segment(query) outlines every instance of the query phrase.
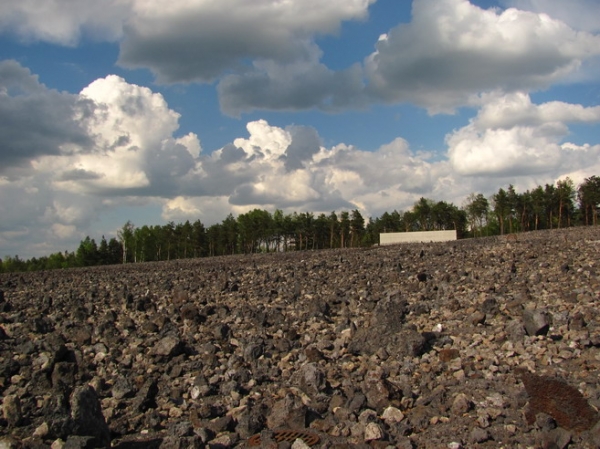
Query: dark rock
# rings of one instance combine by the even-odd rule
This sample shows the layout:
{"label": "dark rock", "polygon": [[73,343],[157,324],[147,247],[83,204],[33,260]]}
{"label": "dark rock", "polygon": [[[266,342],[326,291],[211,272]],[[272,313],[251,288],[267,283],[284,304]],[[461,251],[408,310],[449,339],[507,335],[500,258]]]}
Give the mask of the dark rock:
{"label": "dark rock", "polygon": [[260,358],[263,354],[264,350],[264,345],[261,343],[251,343],[245,347],[244,352],[244,358],[248,363],[253,362]]}
{"label": "dark rock", "polygon": [[143,385],[140,389],[135,397],[132,401],[132,405],[133,409],[142,412],[144,412],[149,409],[156,408],[156,397],[159,391],[157,381],[153,379],[148,379]]}
{"label": "dark rock", "polygon": [[395,332],[400,330],[404,323],[406,314],[408,313],[408,304],[406,300],[403,300],[395,296],[388,296],[388,297],[379,301],[373,311],[372,316],[372,325],[382,325],[388,327],[388,332]]}
{"label": "dark rock", "polygon": [[93,437],[92,444],[96,447],[110,447],[110,432],[102,413],[99,400],[93,387],[87,386],[76,387],[71,396],[70,403],[70,409],[71,421],[70,426],[73,435],[88,436]]}
{"label": "dark rock", "polygon": [[535,424],[537,428],[545,432],[548,432],[556,427],[556,421],[549,415],[545,413],[537,413],[535,417]]}
{"label": "dark rock", "polygon": [[33,327],[34,332],[41,334],[48,334],[54,330],[54,325],[52,321],[47,317],[35,317]]}
{"label": "dark rock", "polygon": [[168,430],[168,434],[175,437],[179,438],[192,436],[194,433],[194,427],[191,422],[187,421],[183,421],[181,422],[177,422],[170,426]]}
{"label": "dark rock", "polygon": [[200,316],[199,312],[198,307],[193,304],[185,304],[181,307],[180,311],[182,320],[190,321],[196,323],[200,321]]}
{"label": "dark rock", "polygon": [[499,311],[499,307],[498,302],[495,298],[491,297],[485,299],[481,306],[481,312],[488,315],[494,315],[498,313]]}
{"label": "dark rock", "polygon": [[571,442],[572,436],[571,432],[559,427],[551,430],[542,434],[541,443],[541,447],[545,449],[564,449],[568,447]]}
{"label": "dark rock", "polygon": [[309,303],[308,312],[309,316],[324,317],[328,316],[330,312],[330,306],[328,302],[322,299],[318,298],[313,300]]}
{"label": "dark rock", "polygon": [[404,356],[417,357],[425,353],[428,347],[428,339],[422,334],[410,329],[406,330],[401,332],[398,336],[399,338],[396,340],[398,345],[396,346],[397,352],[394,352],[400,357],[406,357]]}
{"label": "dark rock", "polygon": [[112,396],[116,399],[128,398],[133,396],[135,392],[135,388],[132,382],[127,378],[123,376],[118,376],[114,382],[111,390]]}
{"label": "dark rock", "polygon": [[490,436],[488,431],[484,429],[478,428],[480,427],[475,427],[470,433],[469,439],[471,443],[482,443],[490,439]]}
{"label": "dark rock", "polygon": [[314,347],[310,347],[305,350],[305,353],[308,361],[312,363],[317,362],[324,359],[324,357],[323,353],[316,348]]}
{"label": "dark rock", "polygon": [[105,447],[103,446],[97,446],[96,443],[97,443],[95,438],[91,436],[83,436],[71,435],[67,437],[63,449],[93,449],[99,447]]}
{"label": "dark rock", "polygon": [[92,339],[92,334],[91,330],[87,327],[83,326],[77,326],[70,334],[70,338],[72,342],[76,344],[77,347],[79,347],[90,344]]}
{"label": "dark rock", "polygon": [[237,419],[237,425],[235,429],[242,439],[246,439],[259,432],[263,429],[266,422],[266,418],[263,410],[258,407],[251,407],[244,410]]}
{"label": "dark rock", "polygon": [[389,406],[390,402],[391,390],[391,385],[383,379],[378,381],[369,383],[366,387],[365,396],[367,401],[367,405],[371,408],[378,411],[378,412],[382,412],[385,407]]}
{"label": "dark rock", "polygon": [[214,335],[217,340],[228,340],[232,335],[232,331],[230,327],[226,324],[218,324],[214,329],[213,335]]}
{"label": "dark rock", "polygon": [[461,415],[467,412],[472,408],[473,404],[471,400],[463,393],[459,393],[453,400],[451,407],[451,411],[456,415]]}
{"label": "dark rock", "polygon": [[586,327],[587,324],[582,314],[578,313],[573,315],[569,321],[569,329],[574,330],[581,330]]}
{"label": "dark rock", "polygon": [[367,402],[367,398],[362,392],[358,391],[351,395],[346,403],[346,407],[349,412],[357,414],[366,406]]}
{"label": "dark rock", "polygon": [[159,449],[203,449],[206,447],[199,436],[179,437],[171,436],[169,435],[161,441]]}
{"label": "dark rock", "polygon": [[[598,447],[600,423],[595,415],[600,402],[595,363],[600,340],[597,300],[600,283],[596,265],[600,227],[520,233],[518,246],[488,237],[451,242],[323,251],[277,252],[33,273],[0,273],[0,289],[4,291],[0,323],[0,404],[0,440],[15,449],[44,448],[59,439],[74,447],[94,447],[96,438],[89,429],[76,432],[71,393],[89,384],[94,387],[116,449],[172,447],[247,447],[268,427],[280,427],[272,435],[273,447],[291,448],[295,433],[282,440],[282,431],[291,426],[320,434],[322,447],[384,448],[389,447]],[[528,394],[511,369],[520,366],[544,376],[562,375],[582,393],[525,380],[538,394]],[[534,305],[544,313],[553,331],[525,328],[524,311]],[[19,399],[20,413],[10,412],[11,396]],[[528,403],[534,410],[526,415],[531,425],[524,425],[523,414]]]}
{"label": "dark rock", "polygon": [[75,382],[75,376],[77,369],[76,364],[67,362],[59,362],[54,365],[51,377],[52,386],[55,388],[59,387],[60,384],[70,389],[74,386]]}
{"label": "dark rock", "polygon": [[405,329],[398,332],[394,332],[387,326],[378,325],[359,329],[348,346],[348,351],[353,354],[361,354],[370,355],[374,354],[383,347],[389,355],[393,355],[401,359],[406,356],[417,357],[425,353],[428,348],[428,341],[422,334],[412,329]]}
{"label": "dark rock", "polygon": [[413,315],[417,316],[426,314],[430,313],[431,309],[431,306],[426,303],[420,302],[415,304],[411,304],[408,308],[409,312]]}

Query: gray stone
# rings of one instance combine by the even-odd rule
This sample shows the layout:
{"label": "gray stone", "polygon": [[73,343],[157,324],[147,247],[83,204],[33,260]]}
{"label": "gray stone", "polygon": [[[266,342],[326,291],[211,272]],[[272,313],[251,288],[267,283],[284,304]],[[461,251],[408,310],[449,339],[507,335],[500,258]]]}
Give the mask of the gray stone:
{"label": "gray stone", "polygon": [[389,406],[384,411],[382,415],[382,420],[389,425],[394,423],[398,423],[402,421],[405,417],[401,410],[395,407]]}
{"label": "gray stone", "polygon": [[72,434],[82,436],[89,436],[93,437],[92,443],[97,447],[110,447],[110,432],[102,412],[99,400],[95,391],[90,385],[84,385],[75,389],[72,394],[70,401]]}
{"label": "gray stone", "polygon": [[292,444],[291,447],[291,449],[308,449],[311,447],[305,443],[301,438],[297,438]]}
{"label": "gray stone", "polygon": [[541,412],[536,414],[535,419],[535,424],[537,428],[545,432],[548,432],[556,427],[556,421],[549,415],[545,413]]}
{"label": "gray stone", "polygon": [[489,432],[487,430],[477,427],[476,427],[471,430],[469,437],[469,440],[473,443],[482,443],[486,441],[490,438]]}
{"label": "gray stone", "polygon": [[494,315],[499,312],[499,308],[498,301],[494,298],[489,298],[485,299],[481,306],[481,312],[488,315]]}
{"label": "gray stone", "polygon": [[8,395],[3,398],[2,409],[3,415],[6,420],[10,426],[17,426],[21,422],[22,418],[21,402],[18,396],[14,395]]}
{"label": "gray stone", "polygon": [[[259,432],[264,427],[265,421],[264,413],[257,407],[251,407],[243,410],[237,418],[236,432],[239,434],[241,438],[246,439]],[[274,414],[273,410],[270,414]]]}
{"label": "gray stone", "polygon": [[376,440],[381,440],[384,438],[385,434],[381,426],[375,422],[371,422],[366,425],[364,433],[364,439],[366,442]]}
{"label": "gray stone", "polygon": [[264,349],[264,345],[260,343],[251,343],[245,347],[244,352],[244,359],[248,362],[253,362],[259,359],[263,355]]}
{"label": "gray stone", "polygon": [[486,313],[480,311],[476,311],[470,316],[469,320],[473,325],[484,324],[486,319]]}
{"label": "gray stone", "polygon": [[62,446],[62,449],[92,449],[97,448],[95,439],[91,436],[87,436],[69,435],[66,440]]}
{"label": "gray stone", "polygon": [[451,408],[452,412],[456,415],[461,415],[469,411],[472,407],[472,403],[464,393],[459,393],[453,400]]}
{"label": "gray stone", "polygon": [[315,363],[305,363],[300,369],[299,376],[300,374],[300,386],[308,395],[315,395],[324,390],[326,386],[326,378],[321,368]]}
{"label": "gray stone", "polygon": [[521,341],[526,334],[522,321],[517,319],[509,322],[505,327],[505,331],[510,340],[517,342]]}
{"label": "gray stone", "polygon": [[306,420],[308,409],[299,398],[292,395],[287,395],[286,397],[276,402],[266,419],[267,428],[274,429],[281,427],[288,427],[294,429],[304,429],[306,426]]}
{"label": "gray stone", "polygon": [[530,336],[547,335],[550,325],[548,315],[545,311],[537,310],[525,310],[523,313],[523,324],[528,335]]}
{"label": "gray stone", "polygon": [[183,342],[176,336],[172,335],[167,335],[167,336],[158,341],[151,351],[151,355],[161,356],[169,358],[174,357],[182,353],[184,348]]}
{"label": "gray stone", "polygon": [[118,376],[113,385],[111,390],[112,396],[116,399],[120,399],[133,396],[135,392],[135,389],[131,381],[127,378],[123,376]]}
{"label": "gray stone", "polygon": [[571,443],[572,435],[568,430],[558,427],[547,432],[542,435],[542,444],[544,448],[563,449],[569,446],[569,443]]}

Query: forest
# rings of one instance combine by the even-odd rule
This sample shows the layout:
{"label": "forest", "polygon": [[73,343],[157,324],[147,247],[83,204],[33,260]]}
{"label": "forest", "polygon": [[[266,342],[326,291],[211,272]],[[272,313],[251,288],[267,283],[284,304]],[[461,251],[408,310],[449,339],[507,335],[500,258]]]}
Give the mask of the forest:
{"label": "forest", "polygon": [[482,193],[469,195],[461,207],[442,201],[420,198],[410,210],[385,212],[379,217],[365,219],[358,210],[316,214],[308,212],[286,214],[281,210],[270,211],[255,209],[235,217],[231,213],[221,222],[207,227],[198,219],[192,222],[137,226],[128,220],[114,237],[107,240],[103,235],[99,243],[87,236],[76,250],[23,260],[17,256],[8,256],[0,260],[0,272],[16,272],[170,260],[251,253],[365,247],[379,244],[379,233],[442,230],[456,230],[459,238],[479,237],[566,227],[596,225],[600,206],[600,177],[593,176],[584,180],[577,188],[569,178],[520,193],[511,185],[500,189],[488,199]]}

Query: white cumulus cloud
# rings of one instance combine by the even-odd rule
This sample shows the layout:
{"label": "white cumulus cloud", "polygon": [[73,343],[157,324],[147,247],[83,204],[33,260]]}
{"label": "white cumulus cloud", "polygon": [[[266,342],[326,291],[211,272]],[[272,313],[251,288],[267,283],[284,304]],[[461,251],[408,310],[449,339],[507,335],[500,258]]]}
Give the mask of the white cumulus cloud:
{"label": "white cumulus cloud", "polygon": [[461,175],[474,176],[495,176],[541,174],[558,174],[559,170],[565,171],[577,167],[582,167],[583,159],[588,159],[586,163],[593,162],[593,150],[587,150],[576,153],[572,148],[580,148],[565,141],[569,132],[568,125],[572,123],[600,123],[600,107],[588,107],[560,102],[550,102],[537,105],[532,103],[528,95],[521,93],[515,93],[508,95],[495,94],[481,97],[483,105],[479,113],[468,125],[453,132],[447,138],[449,159],[456,171]]}
{"label": "white cumulus cloud", "polygon": [[371,94],[386,102],[412,102],[427,108],[431,112],[451,111],[458,106],[470,104],[474,94],[501,89],[506,92],[536,90],[561,80],[578,69],[583,61],[600,54],[600,36],[574,30],[563,22],[547,15],[510,8],[504,11],[482,9],[465,0],[414,0],[413,5],[413,20],[408,24],[400,24],[377,42],[375,52],[367,58],[365,63]]}

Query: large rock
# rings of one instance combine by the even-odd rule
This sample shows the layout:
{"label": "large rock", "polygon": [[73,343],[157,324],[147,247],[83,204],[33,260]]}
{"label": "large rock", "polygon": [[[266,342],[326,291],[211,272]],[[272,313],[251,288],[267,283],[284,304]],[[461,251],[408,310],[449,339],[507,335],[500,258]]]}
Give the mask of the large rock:
{"label": "large rock", "polygon": [[289,394],[284,398],[276,402],[273,407],[266,420],[268,428],[273,429],[284,427],[295,429],[302,429],[306,428],[306,421],[308,409],[298,397]]}
{"label": "large rock", "polygon": [[15,395],[8,395],[4,397],[2,404],[2,413],[4,418],[10,426],[17,426],[21,421],[23,417],[21,407],[21,402],[19,397]]}
{"label": "large rock", "polygon": [[70,415],[71,421],[70,425],[72,434],[76,435],[93,437],[92,440],[93,447],[110,447],[111,443],[110,432],[102,412],[98,397],[94,389],[88,385],[78,387],[73,391],[70,401]]}
{"label": "large rock", "polygon": [[523,313],[523,323],[526,331],[528,335],[532,336],[545,335],[548,333],[550,325],[549,318],[547,312],[540,310],[525,310]]}
{"label": "large rock", "polygon": [[171,358],[183,353],[184,349],[184,344],[180,338],[174,335],[167,335],[156,343],[150,352],[150,354],[167,358]]}

